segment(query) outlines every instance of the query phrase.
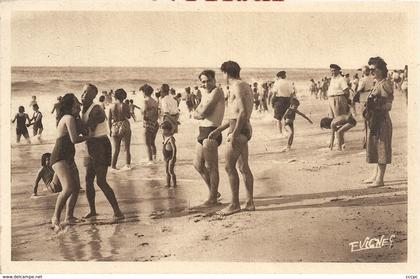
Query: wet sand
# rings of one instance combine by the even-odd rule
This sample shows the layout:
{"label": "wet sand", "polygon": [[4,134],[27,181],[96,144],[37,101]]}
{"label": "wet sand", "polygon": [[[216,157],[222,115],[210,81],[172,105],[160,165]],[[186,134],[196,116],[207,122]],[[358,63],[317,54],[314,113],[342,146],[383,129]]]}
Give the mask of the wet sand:
{"label": "wet sand", "polygon": [[[300,109],[316,123],[311,125],[298,115],[295,124],[295,138],[292,151],[284,153],[280,152],[288,140],[278,138],[271,111],[266,116],[254,112],[252,120],[254,135],[250,143],[250,165],[254,175],[255,212],[241,212],[232,216],[222,217],[214,213],[228,205],[230,196],[229,186],[224,168],[223,147],[219,150],[221,205],[214,208],[197,210],[193,207],[200,204],[207,198],[207,188],[192,164],[197,133],[197,122],[184,118],[176,138],[178,149],[176,171],[179,186],[175,189],[165,188],[164,165],[162,161],[152,166],[144,166],[146,155],[142,137],[141,122],[132,123],[133,131],[132,157],[135,165],[134,170],[109,174],[108,179],[127,218],[119,223],[111,223],[112,210],[98,187],[96,198],[98,220],[68,227],[58,234],[48,228],[57,195],[43,190],[44,186],[40,183],[39,198],[29,199],[41,154],[52,150],[52,140],[40,145],[22,145],[12,147],[12,260],[125,261],[233,261],[256,262],[405,262],[407,258],[407,124],[405,102],[397,91],[391,114],[393,125],[393,161],[386,171],[385,187],[368,188],[360,181],[371,174],[371,166],[365,163],[365,151],[361,149],[362,123],[359,116],[357,126],[346,134],[346,151],[328,151],[329,130],[320,130],[318,123],[328,110],[326,102],[303,96]],[[351,252],[349,242],[363,241],[367,237],[388,237],[393,234],[395,238],[392,247]],[[88,212],[85,194],[80,194],[75,213],[79,218]],[[85,170],[81,159],[77,159],[83,189]],[[157,138],[158,158],[162,158],[160,133]],[[241,179],[240,198],[244,202],[244,187]],[[123,166],[124,156],[122,151],[118,166]],[[82,153],[83,144],[79,144],[76,155]]]}

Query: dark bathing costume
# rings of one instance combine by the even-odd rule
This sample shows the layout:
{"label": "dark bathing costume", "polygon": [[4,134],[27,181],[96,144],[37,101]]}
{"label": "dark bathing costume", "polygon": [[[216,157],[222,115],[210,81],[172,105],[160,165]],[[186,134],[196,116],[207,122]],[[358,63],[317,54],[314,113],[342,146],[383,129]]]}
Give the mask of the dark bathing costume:
{"label": "dark bathing costume", "polygon": [[65,160],[69,165],[74,164],[75,148],[74,144],[71,141],[69,134],[67,132],[67,134],[63,136],[56,139],[56,142],[53,151],[52,150],[50,162],[51,166],[60,161]]}
{"label": "dark bathing costume", "polygon": [[290,97],[280,97],[274,96],[272,102],[274,105],[274,118],[278,120],[281,120],[283,117],[286,111],[290,106]]}
{"label": "dark bathing costume", "polygon": [[294,124],[293,123],[295,119],[296,114],[296,110],[294,109],[289,109],[287,113],[284,117],[285,121],[285,126],[287,125],[291,127],[292,129]]}
{"label": "dark bathing costume", "polygon": [[22,116],[18,114],[17,115],[16,119],[17,121],[16,134],[19,135],[27,135],[28,133],[28,131],[25,122],[26,124],[26,116],[24,113]]}
{"label": "dark bathing costume", "polygon": [[[197,138],[198,144],[199,142],[202,146],[204,140],[208,138],[209,134],[216,129],[218,128],[216,127],[201,127],[200,125],[199,130],[199,134]],[[217,141],[219,147],[222,142],[222,134],[220,133],[215,140]]]}
{"label": "dark bathing costume", "polygon": [[[43,129],[42,119],[41,117],[41,121],[39,121],[34,123],[33,128],[33,130],[37,131],[39,129]],[[38,115],[41,115],[42,118],[42,112],[41,114],[41,112],[35,112],[33,116],[33,120],[34,118],[36,122],[36,119],[38,118]]]}
{"label": "dark bathing costume", "polygon": [[169,161],[169,160],[173,159],[173,150],[168,150],[166,149],[166,145],[168,144],[172,137],[173,138],[175,142],[175,138],[172,136],[170,137],[169,137],[163,141],[163,146],[162,150],[164,158],[165,161]]}

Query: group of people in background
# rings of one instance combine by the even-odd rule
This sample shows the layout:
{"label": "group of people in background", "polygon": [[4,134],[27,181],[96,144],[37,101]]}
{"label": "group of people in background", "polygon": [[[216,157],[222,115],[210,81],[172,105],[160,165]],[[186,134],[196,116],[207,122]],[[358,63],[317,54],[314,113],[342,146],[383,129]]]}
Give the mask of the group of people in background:
{"label": "group of people in background", "polygon": [[[244,210],[255,210],[253,199],[253,176],[248,163],[248,142],[252,137],[251,115],[253,110],[261,112],[267,111],[271,103],[280,138],[287,138],[287,145],[281,151],[289,151],[293,144],[296,114],[313,124],[312,120],[298,109],[300,105],[294,83],[287,79],[287,71],[278,71],[275,81],[249,84],[241,80],[239,63],[227,60],[220,68],[227,81],[225,91],[216,81],[214,70],[204,70],[198,76],[201,86],[185,88],[184,97],[165,83],[157,90],[145,83],[138,89],[143,95],[143,103],[138,106],[128,99],[125,89],[105,91],[99,96],[99,103],[93,103],[99,92],[94,84],[85,84],[80,102],[74,94],[70,93],[58,98],[51,113],[56,113],[57,138],[52,152],[43,154],[40,168],[34,187],[35,196],[41,178],[51,191],[59,192],[51,225],[59,229],[62,209],[67,205],[65,223],[77,222],[73,214],[80,189],[79,173],[75,161],[75,144],[85,142],[87,151],[83,154],[86,171],[86,194],[90,210],[84,218],[96,218],[94,179],[112,207],[116,221],[124,218],[114,193],[107,181],[108,167],[113,172],[117,171],[117,164],[122,141],[125,149],[125,165],[122,170],[131,170],[131,142],[132,132],[129,119],[136,121],[135,109],[140,110],[148,164],[156,164],[157,150],[155,141],[158,131],[162,130],[162,152],[165,165],[167,187],[177,187],[177,177],[175,173],[177,149],[175,136],[178,132],[181,100],[185,101],[190,118],[200,120],[193,165],[204,181],[209,193],[204,206],[215,206],[220,198],[219,187],[218,147],[222,144],[222,132],[228,128],[225,157],[225,167],[229,180],[232,196],[230,205],[221,212],[224,216]],[[407,95],[407,70],[390,72],[384,60],[373,56],[361,70],[361,77],[356,73],[351,80],[349,74],[343,75],[340,65],[330,64],[331,77],[325,77],[317,83],[311,78],[309,91],[315,98],[328,100],[329,116],[320,120],[320,128],[331,129],[330,150],[334,148],[336,138],[338,151],[345,149],[344,134],[356,125],[357,114],[363,116],[364,127],[363,146],[366,150],[367,162],[375,165],[372,177],[364,181],[374,187],[383,186],[386,165],[391,163],[392,153],[392,124],[389,114],[394,96],[394,88]],[[16,131],[18,143],[22,135],[29,140],[27,128],[33,124],[34,135],[41,135],[43,129],[41,112],[34,96],[30,105],[35,112],[31,118],[21,105],[12,122],[17,121]],[[246,202],[242,207],[239,202],[239,177],[238,170],[242,174],[246,191]]]}

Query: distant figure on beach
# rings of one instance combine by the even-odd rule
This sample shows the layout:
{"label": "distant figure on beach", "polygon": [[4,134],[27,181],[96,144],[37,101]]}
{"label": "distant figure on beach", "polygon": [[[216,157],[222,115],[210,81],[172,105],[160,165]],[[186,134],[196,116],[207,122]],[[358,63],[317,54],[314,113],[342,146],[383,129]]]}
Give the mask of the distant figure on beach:
{"label": "distant figure on beach", "polygon": [[392,134],[393,128],[389,112],[392,108],[392,104],[394,97],[394,91],[392,81],[386,79],[388,71],[386,62],[381,57],[371,57],[368,62],[372,74],[376,81],[375,85],[369,94],[366,105],[366,110],[363,115],[367,121],[368,125],[366,152],[367,158],[367,163],[371,164],[375,164],[372,177],[363,181],[366,183],[371,183],[370,187],[378,187],[384,185],[384,177],[387,164],[391,164],[392,154]]}
{"label": "distant figure on beach", "polygon": [[11,121],[13,124],[16,120],[17,121],[16,128],[16,143],[20,143],[20,139],[22,135],[23,135],[27,142],[27,143],[31,143],[29,137],[29,135],[26,122],[30,123],[30,119],[28,115],[25,111],[24,106],[19,106],[18,111],[19,112],[15,114],[15,116]]}
{"label": "distant figure on beach", "polygon": [[34,96],[36,95],[32,96],[31,103],[30,101],[29,107],[31,108],[36,104],[37,104],[36,96]]}
{"label": "distant figure on beach", "polygon": [[316,99],[318,99],[318,95],[317,92],[318,90],[317,85],[314,80],[315,79],[310,79],[310,83],[309,90],[311,94],[311,96],[315,96]]}
{"label": "distant figure on beach", "polygon": [[174,128],[174,133],[178,133],[179,117],[179,111],[177,102],[174,97],[174,96],[169,93],[169,85],[167,84],[162,84],[161,89],[161,100],[160,104],[161,108],[161,112],[163,116],[163,121],[167,120],[171,122],[173,124]]}
{"label": "distant figure on beach", "polygon": [[[362,115],[364,109],[365,109],[368,96],[370,92],[374,86],[374,80],[371,74],[370,75],[370,70],[369,66],[366,65],[362,67],[362,77],[359,81],[359,83],[357,89],[357,98],[360,105],[359,106],[359,114]],[[367,122],[368,121],[364,120],[364,135],[362,144],[363,148],[366,148],[367,128]]]}
{"label": "distant figure on beach", "polygon": [[126,154],[126,164],[121,170],[131,170],[131,154],[130,150],[131,140],[131,136],[132,134],[130,124],[128,119],[131,117],[128,104],[123,103],[127,96],[127,94],[124,89],[116,89],[114,97],[116,102],[110,105],[109,110],[109,114],[108,123],[110,131],[110,135],[112,138],[114,150],[112,158],[111,169],[113,171],[117,170],[116,166],[121,146],[121,142],[124,141],[124,145]]}
{"label": "distant figure on beach", "polygon": [[106,97],[102,95],[99,97],[99,104],[104,111],[106,110],[106,106],[105,103]]}
{"label": "distant figure on beach", "polygon": [[142,106],[144,110],[143,113],[143,120],[144,134],[145,142],[147,149],[149,164],[153,164],[156,160],[156,148],[155,141],[157,133],[159,128],[158,119],[159,115],[158,114],[158,105],[157,101],[152,98],[153,89],[149,84],[145,84],[138,89],[143,92],[144,98],[144,103]]}
{"label": "distant figure on beach", "polygon": [[330,112],[331,117],[334,118],[340,115],[344,115],[348,114],[349,110],[347,101],[349,94],[349,88],[345,79],[341,75],[341,67],[336,64],[331,64],[330,67],[331,74],[332,76],[328,90],[328,96]]}
{"label": "distant figure on beach", "polygon": [[216,140],[222,130],[229,129],[226,146],[225,161],[226,159],[226,169],[229,179],[232,196],[231,204],[226,209],[221,212],[222,215],[229,215],[241,211],[241,207],[239,201],[239,178],[236,166],[238,162],[238,167],[243,176],[246,190],[246,202],[243,210],[248,211],[254,211],[255,209],[253,198],[253,185],[254,179],[248,163],[248,142],[252,136],[252,129],[250,119],[253,107],[253,100],[252,91],[248,84],[240,79],[240,66],[235,61],[226,61],[221,66],[221,70],[225,75],[227,83],[230,87],[231,96],[229,102],[229,107],[227,119],[227,123],[223,124],[211,133],[208,138]]}
{"label": "distant figure on beach", "polygon": [[60,106],[61,106],[60,102],[62,98],[62,96],[58,96],[57,98],[57,102],[55,103],[51,112],[52,115],[55,111],[56,113],[56,126],[58,126],[60,111]]}
{"label": "distant figure on beach", "polygon": [[282,149],[282,152],[289,151],[291,148],[293,142],[294,136],[294,122],[296,114],[300,115],[301,116],[306,119],[309,123],[313,124],[312,120],[307,117],[307,116],[298,110],[300,103],[296,98],[292,98],[290,102],[291,102],[290,106],[286,111],[284,117],[284,123],[285,121],[284,127],[288,135],[288,143],[286,147]]}
{"label": "distant figure on beach", "polygon": [[130,99],[129,102],[129,106],[130,114],[134,121],[134,122],[138,121],[136,119],[135,113],[135,109],[139,109],[141,112],[141,108],[139,106],[135,105],[133,99]]}
{"label": "distant figure on beach", "polygon": [[50,163],[62,186],[62,190],[58,196],[52,220],[52,228],[56,229],[60,229],[60,219],[62,210],[67,203],[65,222],[70,224],[78,221],[74,216],[74,209],[79,194],[80,184],[79,173],[74,160],[75,152],[75,144],[85,141],[86,137],[78,134],[76,126],[75,116],[78,116],[80,112],[80,103],[74,94],[70,93],[66,93],[61,101],[60,118],[57,130],[57,137],[51,156]]}
{"label": "distant figure on beach", "polygon": [[254,82],[252,87],[253,99],[255,108],[255,111],[261,111],[260,106],[260,99],[258,87],[258,83],[256,82]]}
{"label": "distant figure on beach", "polygon": [[186,87],[188,88],[185,88],[186,96],[186,103],[189,113],[189,118],[193,117],[192,116],[192,114],[191,114],[195,107],[194,98],[194,97],[191,92],[191,88],[190,87]]}
{"label": "distant figure on beach", "polygon": [[198,76],[204,89],[202,96],[202,100],[200,104],[194,112],[194,118],[200,120],[199,129],[199,134],[197,138],[195,157],[193,163],[195,168],[200,174],[209,189],[209,194],[208,198],[203,205],[208,206],[216,205],[219,195],[218,191],[219,181],[218,154],[218,147],[222,142],[222,136],[220,132],[213,140],[209,138],[210,133],[218,128],[222,123],[225,110],[225,104],[224,95],[220,87],[216,87],[215,72],[212,70],[204,70]]}
{"label": "distant figure on beach", "polygon": [[110,141],[108,137],[108,130],[106,120],[105,112],[100,105],[93,102],[98,92],[97,87],[91,84],[87,84],[84,88],[82,96],[82,105],[83,103],[82,118],[83,124],[87,127],[89,135],[86,141],[87,153],[85,156],[84,164],[86,168],[86,174],[85,178],[86,184],[86,195],[90,210],[88,214],[83,217],[87,219],[93,218],[97,215],[95,203],[95,195],[94,180],[96,176],[96,182],[98,186],[102,191],[113,209],[114,215],[114,220],[118,220],[124,218],[117,201],[114,192],[108,183],[106,179],[108,168],[111,164],[112,151]]}
{"label": "distant figure on beach", "polygon": [[272,88],[273,92],[272,102],[274,109],[274,117],[277,121],[277,125],[280,133],[280,137],[284,137],[282,129],[282,120],[284,115],[286,111],[290,106],[290,102],[291,98],[294,93],[294,88],[291,82],[286,79],[286,71],[280,71],[276,74],[277,78]]}
{"label": "distant figure on beach", "polygon": [[261,85],[261,89],[259,92],[259,96],[260,108],[263,112],[267,112],[268,110],[268,106],[267,102],[268,100],[268,86],[266,82],[265,82]]}
{"label": "distant figure on beach", "polygon": [[33,191],[33,196],[37,196],[38,185],[41,179],[42,179],[44,183],[46,188],[50,190],[53,193],[61,192],[62,191],[62,187],[57,175],[55,173],[50,164],[51,154],[52,153],[44,153],[41,158],[41,167],[38,172],[37,177],[34,184]]}
{"label": "distant figure on beach", "polygon": [[194,89],[193,93],[194,97],[194,104],[195,106],[194,108],[195,110],[200,103],[202,98],[202,96],[201,92],[198,86],[195,86]]}
{"label": "distant figure on beach", "polygon": [[[163,157],[165,162],[166,182],[166,187],[170,188],[173,187],[173,188],[177,187],[176,175],[174,170],[175,168],[177,150],[175,142],[174,133],[175,128],[171,122],[165,119],[161,125],[162,132],[163,138],[163,145],[162,149]],[[172,185],[170,184],[172,180]]]}
{"label": "distant figure on beach", "polygon": [[34,112],[33,116],[30,120],[30,123],[26,125],[29,126],[33,125],[33,136],[35,137],[37,136],[39,140],[43,131],[42,114],[39,110],[39,108],[38,104],[34,104],[33,107]]}

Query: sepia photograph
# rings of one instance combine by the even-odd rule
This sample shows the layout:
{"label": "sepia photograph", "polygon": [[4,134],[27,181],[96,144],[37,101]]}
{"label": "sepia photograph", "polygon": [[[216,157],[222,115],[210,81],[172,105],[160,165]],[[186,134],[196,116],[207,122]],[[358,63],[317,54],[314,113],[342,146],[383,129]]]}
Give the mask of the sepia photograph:
{"label": "sepia photograph", "polygon": [[[318,264],[319,271],[327,273],[329,264],[398,264],[405,271],[418,253],[418,241],[412,226],[418,225],[416,173],[409,170],[418,170],[416,121],[408,123],[416,114],[414,100],[418,91],[418,2],[382,3],[311,3],[291,5],[276,2],[277,10],[262,7],[234,9],[220,3],[207,9],[183,2],[182,8],[157,2],[151,7],[95,3],[92,8],[86,5],[34,8],[9,5],[2,13],[1,54],[2,208],[1,245],[2,269],[10,272],[31,271],[30,266],[42,261],[54,269],[58,263],[71,270],[76,262],[102,262],[96,266],[98,272],[114,270],[113,264],[156,263],[153,273],[164,273],[166,264],[183,266],[183,272],[191,273],[195,265],[203,266],[199,273],[215,273],[213,263],[220,262],[226,274],[231,263],[237,272],[261,272],[253,264],[269,264],[270,273],[282,273],[282,264]],[[349,274],[359,268],[347,266]],[[288,270],[303,271],[296,265]]]}

